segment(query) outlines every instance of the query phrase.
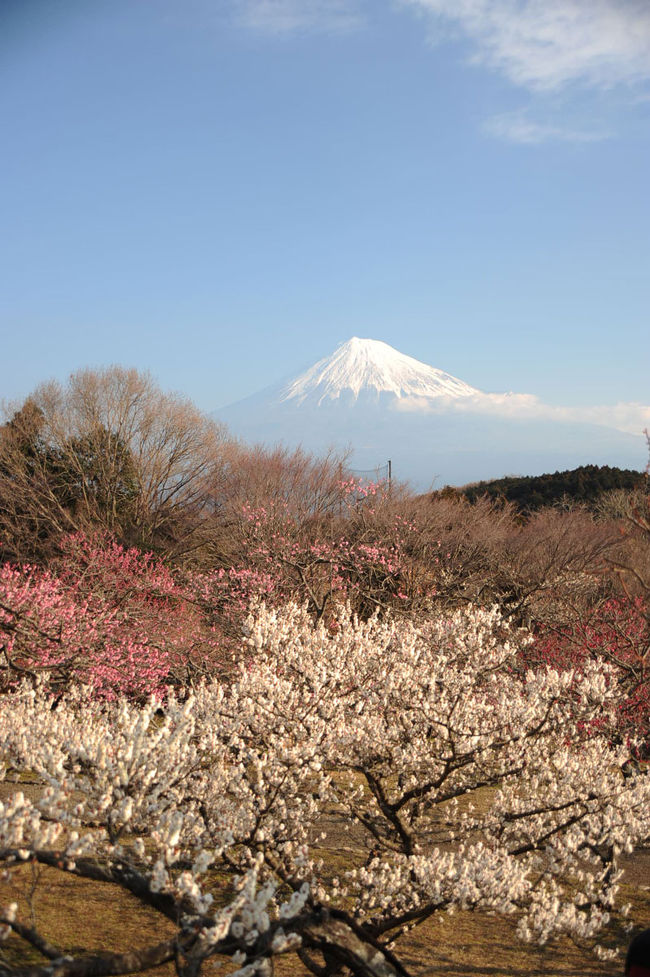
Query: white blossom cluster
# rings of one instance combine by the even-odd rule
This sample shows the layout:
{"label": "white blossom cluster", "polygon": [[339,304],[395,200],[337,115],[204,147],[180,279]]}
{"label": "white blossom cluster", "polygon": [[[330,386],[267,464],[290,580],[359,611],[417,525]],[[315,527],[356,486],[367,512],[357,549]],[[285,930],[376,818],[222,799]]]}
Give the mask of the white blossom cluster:
{"label": "white blossom cluster", "polygon": [[[292,605],[279,609],[256,606],[247,623],[247,640],[253,656],[231,684],[206,684],[183,702],[173,698],[164,704],[97,703],[80,690],[53,703],[44,692],[25,688],[0,700],[0,744],[10,776],[30,771],[46,788],[32,805],[19,792],[0,809],[0,845],[5,863],[57,850],[63,869],[83,872],[83,856],[91,854],[127,884],[137,874],[152,895],[177,908],[182,933],[193,930],[193,954],[229,953],[242,976],[264,971],[270,955],[294,949],[304,937],[304,921],[325,903],[350,913],[370,939],[387,942],[436,911],[483,909],[516,915],[521,938],[543,942],[561,932],[592,945],[613,909],[620,877],[619,856],[650,837],[650,776],[641,770],[622,776],[627,749],[615,741],[616,686],[605,663],[587,662],[580,672],[522,671],[518,654],[528,636],[508,628],[497,612],[474,608],[419,625],[389,618],[358,621],[342,608],[336,621],[315,626],[304,608]],[[330,831],[334,814],[349,824],[349,870],[332,880],[319,839]],[[223,907],[223,872],[240,880],[228,904]],[[9,931],[19,909],[7,907],[1,917]]]}

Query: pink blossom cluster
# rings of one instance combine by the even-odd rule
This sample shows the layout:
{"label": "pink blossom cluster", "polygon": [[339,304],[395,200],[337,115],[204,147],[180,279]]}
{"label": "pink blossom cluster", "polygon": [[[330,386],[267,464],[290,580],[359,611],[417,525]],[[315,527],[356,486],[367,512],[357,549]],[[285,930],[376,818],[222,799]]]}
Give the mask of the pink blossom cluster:
{"label": "pink blossom cluster", "polygon": [[62,541],[63,557],[54,571],[33,566],[0,566],[0,640],[5,674],[9,683],[22,675],[48,674],[54,687],[63,687],[74,681],[91,685],[97,694],[107,699],[123,693],[138,698],[164,694],[167,684],[177,681],[194,654],[208,658],[219,642],[170,570],[151,556],[125,548],[104,537],[90,538],[78,533]]}
{"label": "pink blossom cluster", "polygon": [[617,707],[619,733],[643,755],[650,746],[650,621],[644,599],[628,597],[608,600],[594,608],[584,620],[579,620],[570,627],[554,628],[547,626],[539,629],[534,642],[525,655],[526,660],[538,666],[548,666],[561,670],[579,671],[593,658],[607,660],[613,667],[612,675],[620,690],[620,700]]}

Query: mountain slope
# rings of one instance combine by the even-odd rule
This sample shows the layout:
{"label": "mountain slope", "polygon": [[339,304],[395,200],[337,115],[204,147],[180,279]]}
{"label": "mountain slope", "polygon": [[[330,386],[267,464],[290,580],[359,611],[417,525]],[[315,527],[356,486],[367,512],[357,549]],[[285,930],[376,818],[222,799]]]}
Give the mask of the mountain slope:
{"label": "mountain slope", "polygon": [[486,394],[451,375],[405,355],[384,343],[354,337],[303,373],[283,383],[277,383],[244,400],[214,412],[214,416],[227,424],[233,434],[247,441],[303,447],[314,452],[350,449],[350,466],[363,471],[379,468],[391,458],[395,475],[419,490],[497,478],[505,474],[534,475],[544,471],[564,470],[590,464],[642,469],[646,460],[645,439],[602,426],[556,419],[543,411],[534,396],[503,394]]}
{"label": "mountain slope", "polygon": [[361,394],[391,395],[398,399],[413,397],[435,398],[440,396],[459,397],[476,395],[480,392],[458,379],[402,353],[383,342],[354,337],[338,347],[333,354],[321,360],[304,373],[288,383],[280,395],[281,402],[293,401],[299,406],[310,403],[317,406],[347,397],[357,401]]}
{"label": "mountain slope", "polygon": [[608,493],[614,490],[643,490],[646,478],[642,471],[624,470],[617,467],[588,465],[571,470],[546,473],[536,476],[503,478],[491,481],[482,481],[459,489],[458,494],[473,502],[485,495],[492,499],[501,499],[513,502],[521,512],[531,512],[542,507],[556,504],[568,499],[573,502],[594,506]]}

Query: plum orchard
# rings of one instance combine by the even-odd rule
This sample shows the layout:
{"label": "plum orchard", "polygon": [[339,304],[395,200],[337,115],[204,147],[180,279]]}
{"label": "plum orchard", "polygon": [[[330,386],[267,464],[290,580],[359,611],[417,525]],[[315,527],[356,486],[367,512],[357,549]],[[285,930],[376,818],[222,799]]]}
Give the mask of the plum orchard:
{"label": "plum orchard", "polygon": [[[251,656],[231,684],[205,684],[184,702],[171,697],[163,705],[101,700],[75,688],[55,700],[26,685],[0,699],[0,739],[8,771],[34,773],[45,786],[37,803],[16,792],[0,810],[0,857],[9,875],[30,859],[78,876],[114,882],[176,924],[176,935],[155,945],[97,957],[48,942],[26,903],[2,908],[3,935],[26,942],[43,956],[42,966],[2,971],[36,977],[102,977],[175,961],[180,974],[197,975],[207,958],[226,954],[240,977],[269,972],[275,955],[294,951],[317,977],[346,970],[359,975],[407,974],[399,959],[399,935],[438,912],[482,909],[516,916],[520,938],[542,942],[562,933],[592,948],[614,905],[620,875],[618,859],[650,835],[650,778],[646,772],[621,773],[628,749],[614,744],[617,685],[606,662],[587,659],[578,671],[521,671],[519,652],[527,636],[509,629],[496,611],[472,609],[417,626],[388,617],[359,622],[344,611],[316,628],[305,610],[292,604],[278,610],[257,606],[245,625]],[[349,864],[335,877],[312,840],[331,829],[334,816],[350,824]]]}

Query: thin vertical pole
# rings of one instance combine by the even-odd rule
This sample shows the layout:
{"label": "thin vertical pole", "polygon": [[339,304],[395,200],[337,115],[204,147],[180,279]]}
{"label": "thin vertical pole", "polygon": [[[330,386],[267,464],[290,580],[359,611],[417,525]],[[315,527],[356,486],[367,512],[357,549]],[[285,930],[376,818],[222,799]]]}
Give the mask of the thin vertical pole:
{"label": "thin vertical pole", "polygon": [[392,478],[392,462],[389,458],[388,463],[388,484],[390,490]]}

